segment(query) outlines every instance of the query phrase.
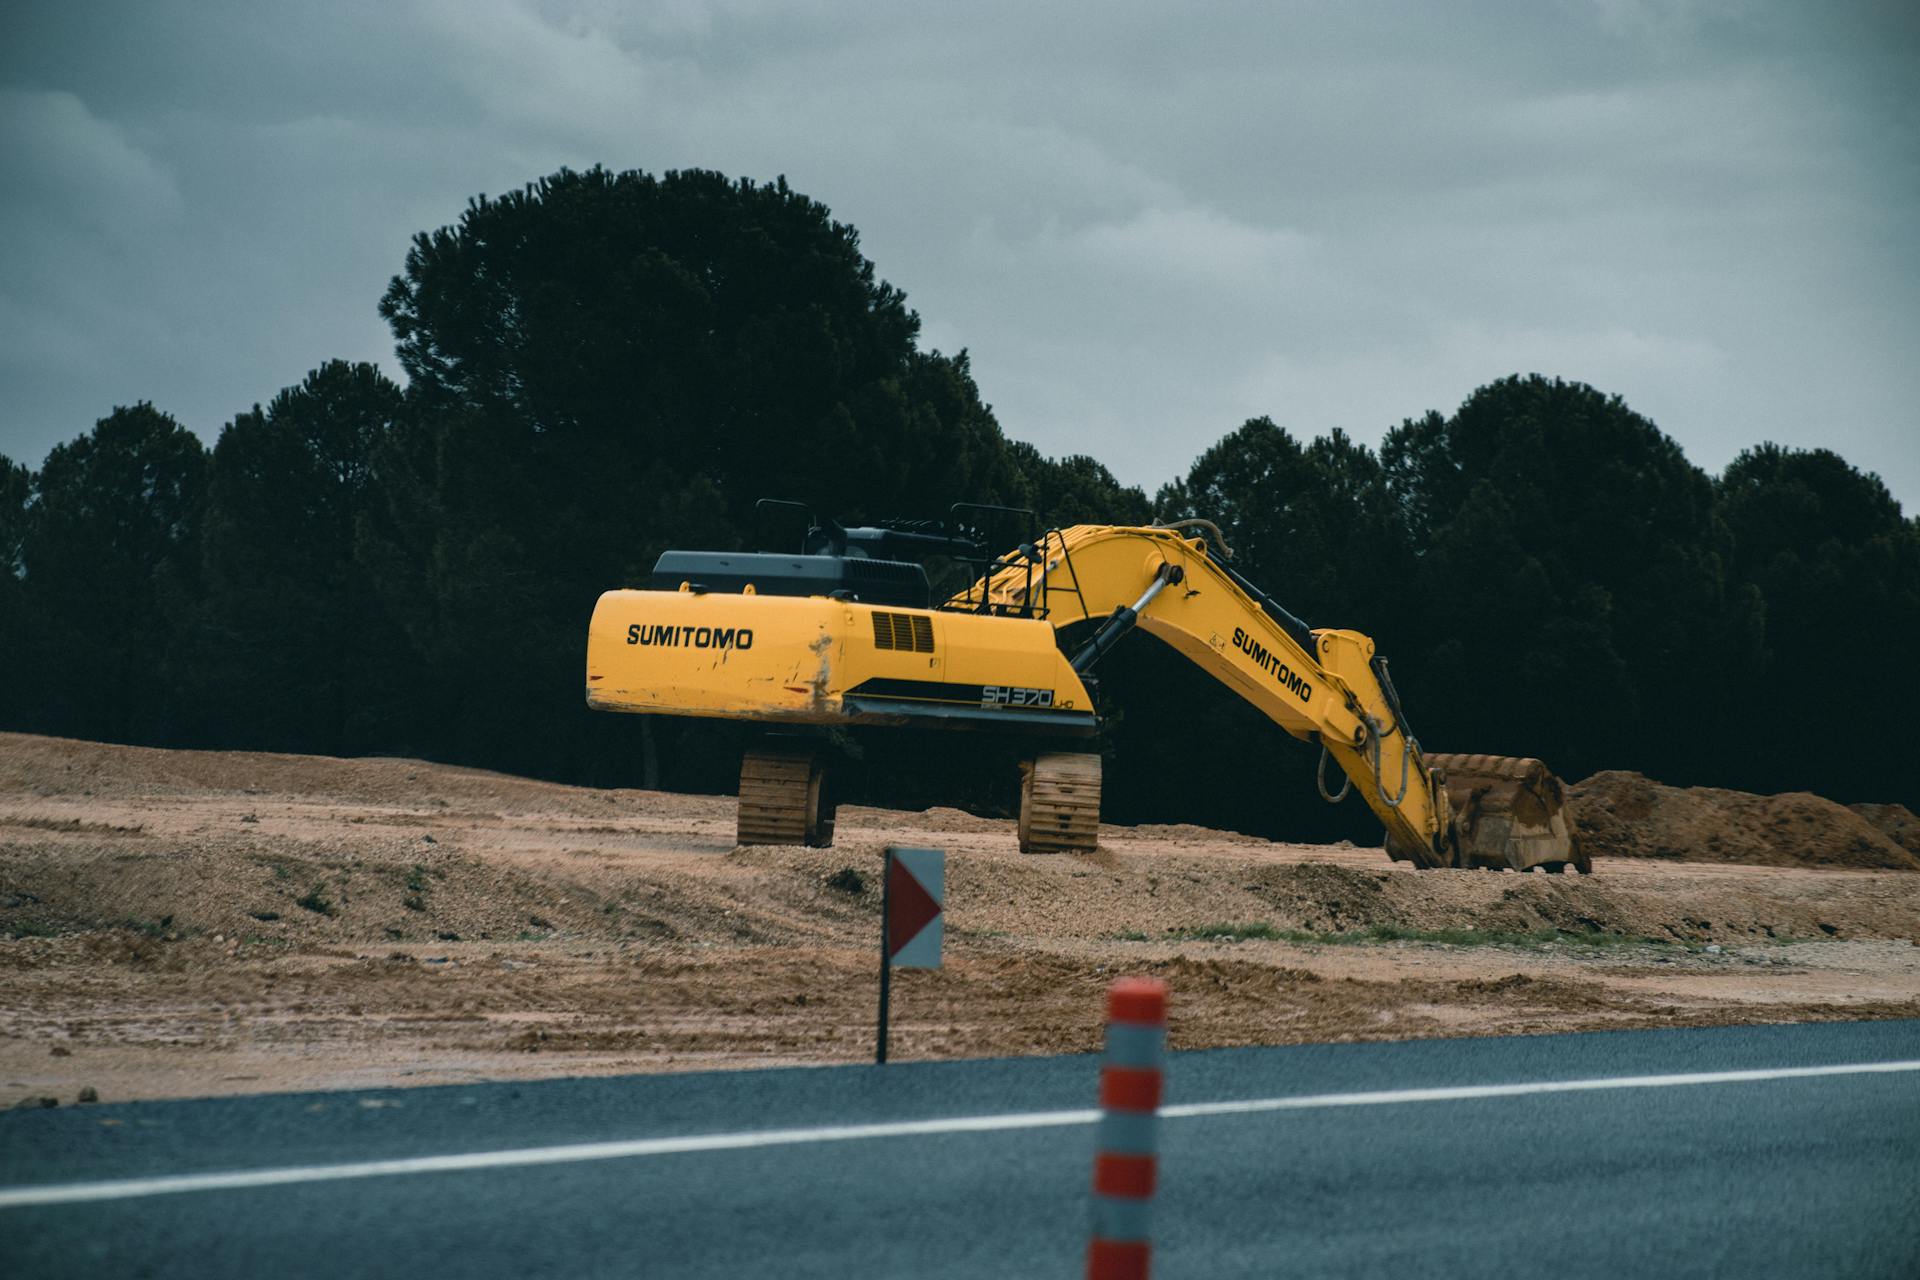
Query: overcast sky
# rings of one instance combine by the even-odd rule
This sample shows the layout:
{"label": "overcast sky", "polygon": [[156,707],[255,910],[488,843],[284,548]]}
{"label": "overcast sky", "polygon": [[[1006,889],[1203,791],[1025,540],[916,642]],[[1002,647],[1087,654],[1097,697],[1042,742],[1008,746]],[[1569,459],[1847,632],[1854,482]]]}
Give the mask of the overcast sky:
{"label": "overcast sky", "polygon": [[9,5],[0,21],[0,451],[32,464],[118,405],[148,398],[205,436],[330,357],[375,361],[400,376],[376,303],[416,231],[454,222],[471,195],[507,191],[561,167],[702,168],[791,183],[861,229],[865,250],[922,316],[924,345],[971,351],[977,379],[1007,432],[1052,453],[1089,452],[1150,489],[1247,417],[1261,413],[1306,436],[1338,426],[1373,444],[1401,418],[1455,407],[1475,387],[1515,371],[1565,376],[1621,395],[1713,471],[1759,439],[1834,448],[1920,508],[1920,7],[1910,0],[1750,3],[1685,0],[1111,5],[446,0],[69,3]]}

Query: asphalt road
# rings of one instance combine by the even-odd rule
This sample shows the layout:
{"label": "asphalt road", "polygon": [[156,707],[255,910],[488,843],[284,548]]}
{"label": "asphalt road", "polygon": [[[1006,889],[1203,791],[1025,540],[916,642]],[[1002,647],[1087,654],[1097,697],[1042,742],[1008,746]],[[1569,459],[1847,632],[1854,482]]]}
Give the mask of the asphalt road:
{"label": "asphalt road", "polygon": [[[1076,1276],[1084,1264],[1096,1058],[1077,1057],[699,1074],[79,1107],[0,1113],[0,1276],[42,1276]],[[1907,1069],[1689,1084],[1447,1094],[1453,1088],[1920,1060],[1920,1021],[1203,1051],[1171,1058],[1155,1226],[1157,1276],[1787,1276],[1920,1277],[1920,1071]],[[284,1183],[171,1190],[125,1180],[292,1168]],[[1395,1091],[1368,1103],[1190,1114],[1197,1104]],[[544,1155],[483,1158],[458,1168],[383,1174],[365,1162],[530,1149]],[[970,1131],[934,1122],[872,1137],[820,1129],[997,1116]],[[648,1140],[740,1133],[705,1143]]]}

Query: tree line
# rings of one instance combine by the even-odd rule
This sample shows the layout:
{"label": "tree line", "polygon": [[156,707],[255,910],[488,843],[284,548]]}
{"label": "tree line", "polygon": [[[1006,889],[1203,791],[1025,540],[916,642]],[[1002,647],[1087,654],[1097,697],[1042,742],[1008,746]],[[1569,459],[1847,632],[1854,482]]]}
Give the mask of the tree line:
{"label": "tree line", "polygon": [[[587,714],[581,696],[586,620],[600,590],[641,583],[663,548],[746,546],[758,497],[795,497],[844,521],[940,514],[958,500],[1036,508],[1049,524],[1209,517],[1224,529],[1240,570],[1313,625],[1352,627],[1376,636],[1426,747],[1540,756],[1571,779],[1601,768],[1633,768],[1672,783],[1815,790],[1842,800],[1918,800],[1914,752],[1902,733],[1920,705],[1909,663],[1920,624],[1920,531],[1879,480],[1830,452],[1758,444],[1713,476],[1619,398],[1577,383],[1518,375],[1482,387],[1454,411],[1405,419],[1373,447],[1338,430],[1307,439],[1262,416],[1233,429],[1151,496],[1087,456],[1052,458],[1003,434],[965,356],[920,349],[918,318],[824,206],[789,188],[699,172],[560,172],[500,199],[476,198],[456,224],[419,235],[379,305],[395,334],[404,388],[370,365],[332,361],[226,425],[211,448],[154,404],[119,407],[32,469],[0,457],[0,728],[168,746],[414,755],[590,784],[730,790],[742,731],[714,723]],[[1103,662],[1109,816],[1120,821],[1195,821],[1278,836],[1370,835],[1366,819],[1306,802],[1313,755],[1144,634]]]}

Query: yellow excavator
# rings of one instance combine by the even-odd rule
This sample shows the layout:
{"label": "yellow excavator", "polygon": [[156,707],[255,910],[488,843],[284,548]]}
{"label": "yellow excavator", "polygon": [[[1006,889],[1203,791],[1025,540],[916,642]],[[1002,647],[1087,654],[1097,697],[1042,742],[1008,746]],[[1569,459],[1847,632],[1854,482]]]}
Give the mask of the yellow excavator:
{"label": "yellow excavator", "polygon": [[[986,556],[979,531],[999,509],[960,504],[947,522],[845,527],[808,518],[799,553],[666,551],[644,589],[609,590],[600,597],[590,623],[586,700],[595,709],[762,722],[770,726],[914,726],[996,731],[1030,744],[1020,763],[1019,843],[1028,852],[1086,852],[1097,846],[1102,762],[1084,746],[1098,726],[1092,666],[1136,625],[1171,645],[1293,736],[1320,747],[1319,791],[1332,802],[1354,789],[1385,826],[1387,853],[1417,866],[1591,872],[1561,781],[1536,759],[1425,753],[1413,735],[1375,641],[1356,631],[1310,627],[1234,570],[1221,531],[1204,519],[1147,527],[1082,525],[1030,534],[1009,554]],[[829,751],[805,738],[775,736],[745,752],[739,776],[739,842],[828,845],[834,833]],[[968,568],[965,588],[936,600],[927,561]],[[1337,793],[1327,786],[1328,760],[1346,776]]]}

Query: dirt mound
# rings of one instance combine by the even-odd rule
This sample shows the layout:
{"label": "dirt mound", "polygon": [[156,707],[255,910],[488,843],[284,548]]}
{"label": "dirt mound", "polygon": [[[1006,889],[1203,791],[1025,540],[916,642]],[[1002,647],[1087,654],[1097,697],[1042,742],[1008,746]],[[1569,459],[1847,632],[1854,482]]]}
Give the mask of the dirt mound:
{"label": "dirt mound", "polygon": [[1904,805],[1863,803],[1849,806],[1851,810],[1864,818],[1909,852],[1920,858],[1920,818]]}
{"label": "dirt mound", "polygon": [[402,758],[346,758],[250,752],[169,750],[0,733],[0,796],[89,798],[103,800],[220,795],[280,795],[366,805],[552,812],[601,813],[611,797],[606,793],[484,771]]}
{"label": "dirt mound", "polygon": [[[1759,865],[1911,870],[1920,872],[1920,860],[1909,841],[1920,837],[1920,822],[1901,806],[1857,806],[1852,809],[1804,792],[1766,796],[1713,788],[1676,788],[1627,771],[1604,771],[1588,778],[1571,788],[1586,849],[1595,857],[1633,857]],[[1895,835],[1904,814],[1906,841]],[[1863,810],[1889,811],[1877,819]]]}

